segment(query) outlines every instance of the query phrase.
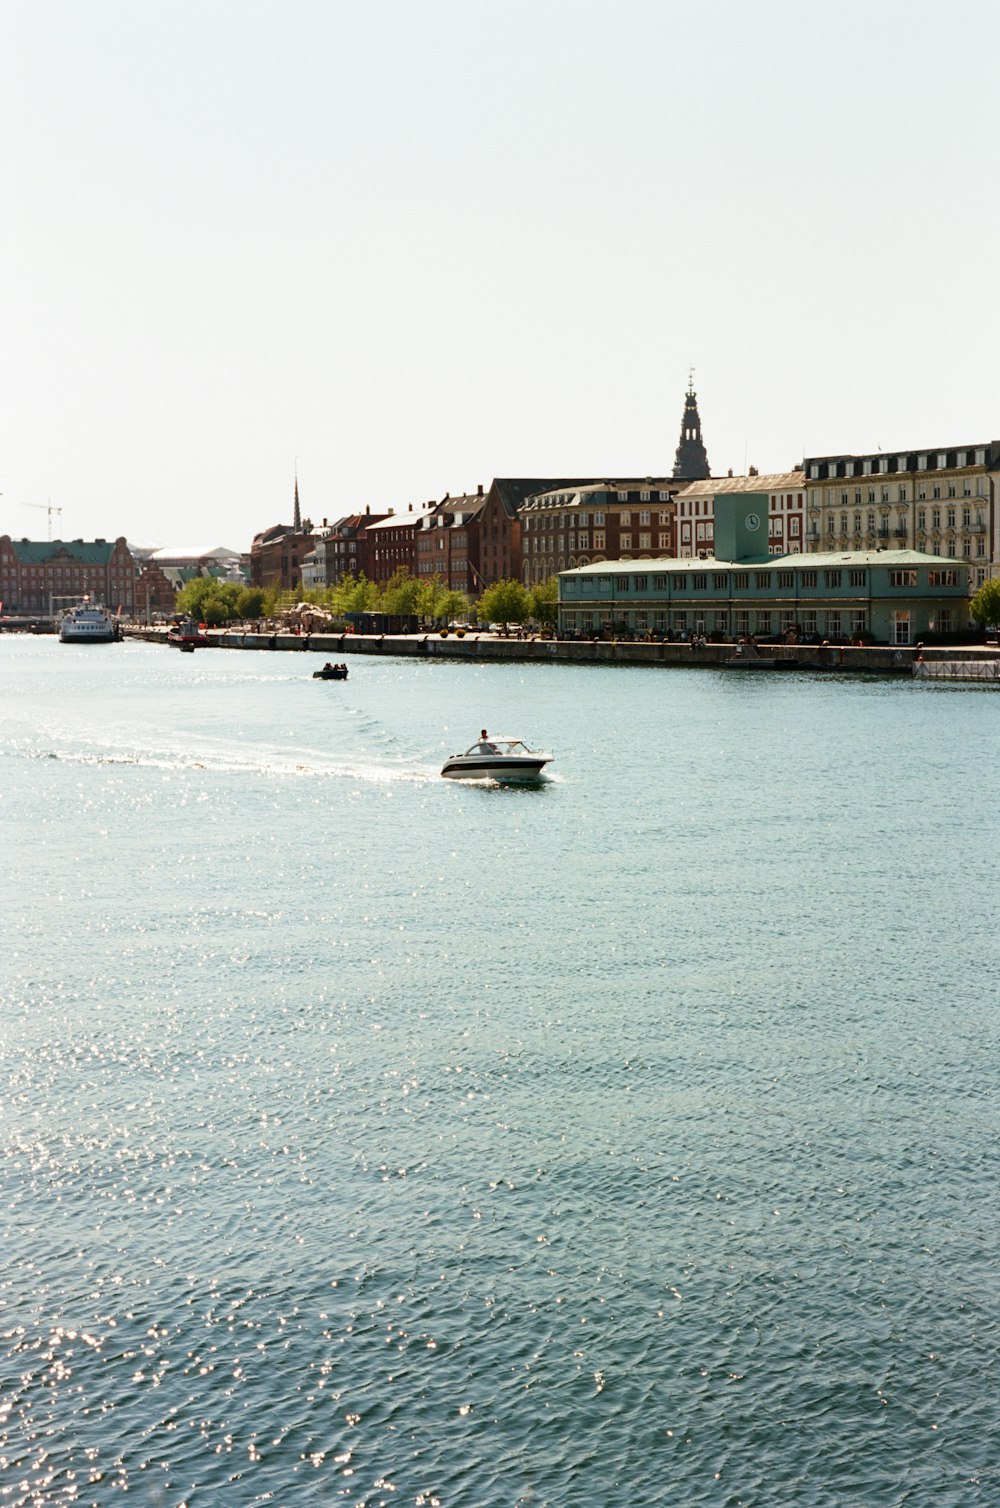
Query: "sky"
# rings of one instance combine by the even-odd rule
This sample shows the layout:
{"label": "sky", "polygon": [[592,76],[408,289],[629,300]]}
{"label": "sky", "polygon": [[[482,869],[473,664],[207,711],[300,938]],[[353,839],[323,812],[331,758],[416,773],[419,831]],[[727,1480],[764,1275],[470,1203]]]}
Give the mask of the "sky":
{"label": "sky", "polygon": [[31,539],[126,536],[134,544],[248,547],[256,531],[290,519],[297,474],[303,513],[317,523],[363,509],[399,511],[506,476],[659,476],[671,473],[691,367],[712,471],[786,471],[806,455],[966,445],[1000,437],[998,402],[1000,195],[997,191],[1000,4],[984,0],[422,0],[0,0],[0,532]]}

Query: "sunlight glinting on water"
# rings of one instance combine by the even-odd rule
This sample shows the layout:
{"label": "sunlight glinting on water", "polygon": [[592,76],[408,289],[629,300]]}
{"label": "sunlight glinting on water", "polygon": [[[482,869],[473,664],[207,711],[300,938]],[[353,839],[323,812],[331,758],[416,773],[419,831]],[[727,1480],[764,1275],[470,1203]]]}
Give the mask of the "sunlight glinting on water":
{"label": "sunlight glinting on water", "polygon": [[[992,872],[997,776],[987,761],[965,791],[961,823],[935,795],[959,748],[990,748],[1000,701],[905,683],[611,669],[358,661],[345,684],[311,682],[317,657],[205,652],[199,659],[133,644],[75,651],[44,641],[0,639],[10,717],[0,729],[6,935],[0,1039],[4,1065],[2,1330],[7,1380],[0,1429],[0,1497],[20,1505],[215,1502],[622,1508],[638,1503],[795,1505],[990,1503],[996,1479],[995,1136],[997,938],[977,877]],[[551,780],[525,789],[440,779],[441,761],[485,726],[504,727],[557,751]]]}

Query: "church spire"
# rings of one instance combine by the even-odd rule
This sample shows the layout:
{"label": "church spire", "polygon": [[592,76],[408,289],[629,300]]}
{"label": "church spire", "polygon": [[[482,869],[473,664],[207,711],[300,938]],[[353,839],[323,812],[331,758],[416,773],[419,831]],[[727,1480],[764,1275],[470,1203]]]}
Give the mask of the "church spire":
{"label": "church spire", "polygon": [[301,517],[297,476],[297,472],[295,477],[294,498],[293,530],[297,533],[301,531]]}
{"label": "church spire", "polygon": [[693,387],[693,369],[690,369],[679,443],[675,455],[673,474],[674,479],[700,480],[710,477],[710,468],[701,433],[701,427],[696,394]]}

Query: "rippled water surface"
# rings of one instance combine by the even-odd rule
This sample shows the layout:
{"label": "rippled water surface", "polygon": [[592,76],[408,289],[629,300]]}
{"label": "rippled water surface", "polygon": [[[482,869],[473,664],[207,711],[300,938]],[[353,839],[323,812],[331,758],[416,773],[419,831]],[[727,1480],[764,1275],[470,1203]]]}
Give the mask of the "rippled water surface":
{"label": "rippled water surface", "polygon": [[[0,638],[3,868],[0,1505],[531,1505],[982,1505],[1000,1502],[996,1146],[998,692],[828,677],[353,659],[347,684],[312,682],[320,656],[95,646]],[[555,748],[552,779],[539,788],[505,790],[440,780],[440,762],[485,726]]]}

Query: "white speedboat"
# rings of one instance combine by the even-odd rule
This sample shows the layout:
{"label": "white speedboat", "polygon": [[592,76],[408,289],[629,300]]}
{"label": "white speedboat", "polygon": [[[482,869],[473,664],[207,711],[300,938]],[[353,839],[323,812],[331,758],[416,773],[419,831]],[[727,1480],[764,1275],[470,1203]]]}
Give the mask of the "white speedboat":
{"label": "white speedboat", "polygon": [[115,619],[107,609],[86,599],[65,613],[59,623],[59,642],[112,642],[117,636]]}
{"label": "white speedboat", "polygon": [[507,736],[488,736],[484,733],[465,753],[452,755],[446,761],[441,772],[442,776],[454,778],[488,779],[500,782],[523,782],[537,780],[553,757],[550,753],[531,750],[518,738]]}

